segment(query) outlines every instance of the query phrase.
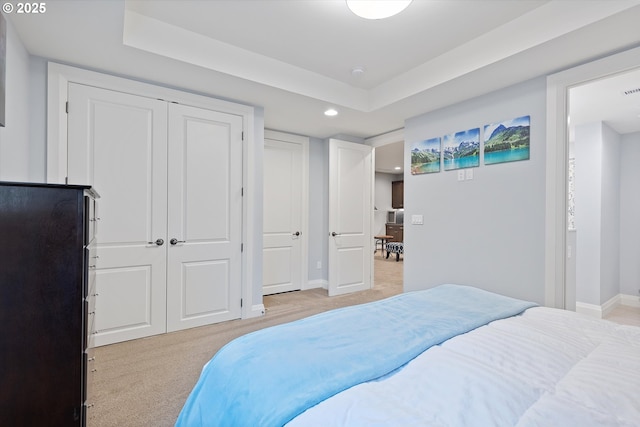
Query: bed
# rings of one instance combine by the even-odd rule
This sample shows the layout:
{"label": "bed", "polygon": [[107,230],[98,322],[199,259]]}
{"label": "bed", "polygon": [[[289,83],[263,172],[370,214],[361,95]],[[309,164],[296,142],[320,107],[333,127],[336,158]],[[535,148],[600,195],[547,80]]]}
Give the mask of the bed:
{"label": "bed", "polygon": [[562,310],[540,307],[533,303],[510,298],[467,286],[442,285],[428,290],[407,293],[372,303],[338,309],[297,321],[264,329],[241,337],[227,344],[207,364],[178,417],[177,426],[463,426],[640,426],[640,328],[620,325]]}

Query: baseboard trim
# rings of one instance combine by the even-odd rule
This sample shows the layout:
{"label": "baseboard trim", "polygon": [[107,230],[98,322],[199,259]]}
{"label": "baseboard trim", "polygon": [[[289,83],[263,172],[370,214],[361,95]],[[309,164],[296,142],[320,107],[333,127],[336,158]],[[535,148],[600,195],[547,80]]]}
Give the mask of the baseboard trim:
{"label": "baseboard trim", "polygon": [[610,312],[618,306],[621,305],[636,307],[640,307],[640,298],[632,295],[618,294],[601,305],[590,304],[581,302],[576,302],[576,312],[591,316],[591,317],[602,318],[606,317]]}
{"label": "baseboard trim", "polygon": [[265,315],[265,309],[264,304],[253,304],[251,308],[246,315],[245,319],[251,318],[260,317]]}
{"label": "baseboard trim", "polygon": [[582,314],[597,318],[603,318],[602,311],[602,307],[598,305],[580,302],[576,302],[576,312]]}
{"label": "baseboard trim", "polygon": [[620,297],[621,297],[621,301],[620,301],[622,305],[634,307],[640,307],[640,296],[629,295],[625,294],[621,294]]}
{"label": "baseboard trim", "polygon": [[603,318],[610,314],[616,306],[620,305],[621,298],[620,294],[619,294],[606,301],[602,306],[602,318]]}

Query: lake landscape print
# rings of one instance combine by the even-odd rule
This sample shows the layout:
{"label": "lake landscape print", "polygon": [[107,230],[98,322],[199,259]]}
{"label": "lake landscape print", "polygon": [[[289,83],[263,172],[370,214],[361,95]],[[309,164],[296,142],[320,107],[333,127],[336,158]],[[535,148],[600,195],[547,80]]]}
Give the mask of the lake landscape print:
{"label": "lake landscape print", "polygon": [[444,170],[451,170],[463,168],[475,167],[479,166],[479,155],[480,149],[479,128],[476,128],[443,136],[443,147]]}
{"label": "lake landscape print", "polygon": [[438,172],[440,171],[441,143],[441,138],[438,137],[425,140],[414,143],[411,148],[411,171],[412,175]]}
{"label": "lake landscape print", "polygon": [[499,123],[484,126],[484,164],[486,165],[524,160],[528,160],[530,156],[530,115],[517,118]]}

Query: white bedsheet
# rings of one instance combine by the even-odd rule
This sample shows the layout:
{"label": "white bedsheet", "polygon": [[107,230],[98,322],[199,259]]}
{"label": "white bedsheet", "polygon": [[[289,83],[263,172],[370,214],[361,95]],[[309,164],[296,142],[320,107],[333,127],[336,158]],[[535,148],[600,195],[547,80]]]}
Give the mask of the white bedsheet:
{"label": "white bedsheet", "polygon": [[521,315],[498,321],[447,341],[426,351],[394,374],[379,380],[357,385],[311,408],[291,421],[288,427],[317,426],[618,426],[640,426],[640,328],[620,325],[579,315],[572,312],[541,307],[529,309]]}

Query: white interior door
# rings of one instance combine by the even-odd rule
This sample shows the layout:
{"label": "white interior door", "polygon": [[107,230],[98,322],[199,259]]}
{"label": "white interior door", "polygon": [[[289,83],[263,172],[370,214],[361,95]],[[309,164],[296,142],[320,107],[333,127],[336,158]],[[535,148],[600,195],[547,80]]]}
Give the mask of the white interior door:
{"label": "white interior door", "polygon": [[175,104],[169,104],[169,138],[168,211],[167,318],[168,332],[237,318],[241,316],[242,168],[242,117],[234,115]]}
{"label": "white interior door", "polygon": [[69,84],[68,147],[68,181],[72,184],[91,184],[101,196],[98,205],[98,234],[96,284],[96,346],[162,333],[166,331],[166,234],[167,108],[165,102],[77,84]]}
{"label": "white interior door", "polygon": [[277,140],[277,136],[268,133],[265,137],[264,154],[264,170],[263,235],[263,295],[302,289],[303,273],[303,242],[306,238],[303,231],[303,157],[304,147],[302,142]]}
{"label": "white interior door", "polygon": [[330,168],[329,191],[329,281],[328,290],[330,296],[354,292],[371,288],[373,259],[372,221],[373,211],[372,197],[373,193],[373,152],[370,146],[331,139],[329,150]]}

